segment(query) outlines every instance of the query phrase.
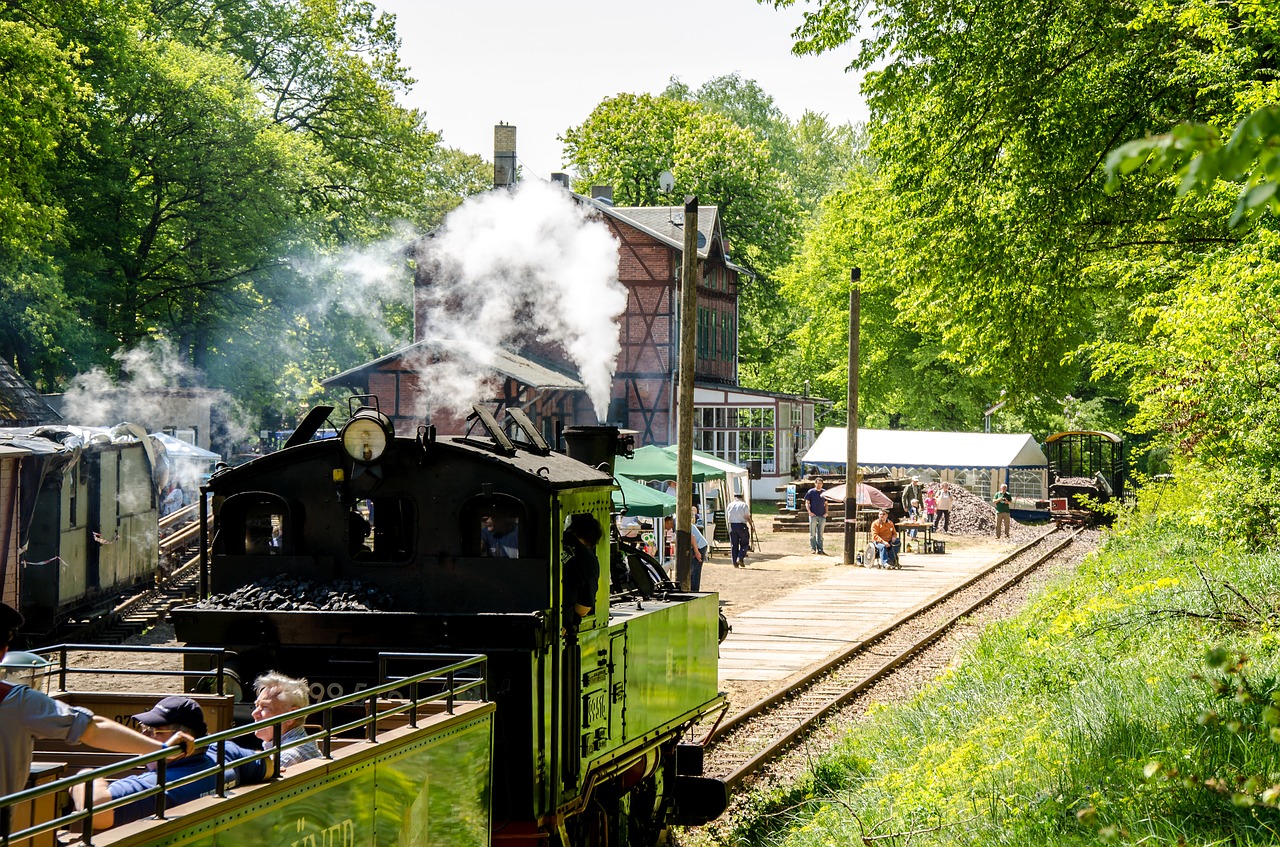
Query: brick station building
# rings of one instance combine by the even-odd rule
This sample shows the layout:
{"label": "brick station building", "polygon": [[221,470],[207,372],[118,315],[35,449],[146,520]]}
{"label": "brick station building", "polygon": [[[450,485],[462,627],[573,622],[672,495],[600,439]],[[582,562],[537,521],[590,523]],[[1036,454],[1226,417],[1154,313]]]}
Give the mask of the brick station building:
{"label": "brick station building", "polygon": [[[555,346],[498,351],[487,365],[490,408],[501,422],[505,407],[520,407],[553,443],[556,420],[567,426],[606,423],[636,431],[636,446],[674,444],[680,332],[680,279],[683,243],[683,207],[615,207],[607,198],[572,195],[608,226],[618,243],[618,278],[629,294],[621,323],[621,347],[606,421],[598,421],[574,367]],[[753,483],[753,496],[772,497],[814,439],[814,409],[821,399],[742,388],[738,383],[739,290],[751,273],[733,263],[729,255],[717,206],[700,206],[698,214],[698,282],[696,320],[695,447],[745,467],[759,462],[760,478]],[[462,434],[467,422],[439,412],[421,387],[417,369],[458,353],[435,346],[422,332],[423,320],[416,319],[413,345],[325,380],[326,387],[346,387],[358,393],[375,394],[400,434],[412,434],[423,421],[424,408],[441,434]],[[418,261],[415,276],[415,316],[432,282],[428,261]],[[430,234],[411,245],[411,256],[421,257],[430,249]]]}

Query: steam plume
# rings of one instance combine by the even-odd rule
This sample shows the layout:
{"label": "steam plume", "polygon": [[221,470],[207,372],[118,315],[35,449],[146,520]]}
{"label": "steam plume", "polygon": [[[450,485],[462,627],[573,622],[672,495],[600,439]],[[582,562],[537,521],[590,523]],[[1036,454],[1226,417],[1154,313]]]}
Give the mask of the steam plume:
{"label": "steam plume", "polygon": [[620,347],[618,319],[626,307],[627,293],[617,278],[618,246],[608,227],[559,188],[531,179],[512,191],[492,192],[472,198],[451,213],[426,249],[433,280],[424,300],[421,336],[445,357],[419,369],[425,392],[433,404],[461,414],[484,397],[486,381],[497,349],[520,350],[530,345],[558,345],[577,368],[599,420],[605,419]]}

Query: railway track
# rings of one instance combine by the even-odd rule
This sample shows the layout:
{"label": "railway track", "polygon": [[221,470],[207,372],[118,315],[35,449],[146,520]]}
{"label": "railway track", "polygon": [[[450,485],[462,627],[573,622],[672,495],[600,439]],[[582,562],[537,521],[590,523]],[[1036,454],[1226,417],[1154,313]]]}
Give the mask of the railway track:
{"label": "railway track", "polygon": [[808,673],[804,678],[727,718],[714,728],[705,752],[704,773],[735,787],[782,754],[826,716],[854,698],[866,692],[894,670],[909,662],[959,621],[987,603],[1070,545],[1081,531],[1066,532],[1056,527],[1017,549],[967,581],[921,607],[904,614],[864,640]]}
{"label": "railway track", "polygon": [[162,536],[159,545],[159,571],[153,583],[139,587],[91,610],[68,620],[53,636],[53,642],[98,643],[119,643],[162,622],[170,609],[195,596],[198,588],[199,542],[199,522],[196,518],[196,505],[192,504],[161,520],[159,526]]}

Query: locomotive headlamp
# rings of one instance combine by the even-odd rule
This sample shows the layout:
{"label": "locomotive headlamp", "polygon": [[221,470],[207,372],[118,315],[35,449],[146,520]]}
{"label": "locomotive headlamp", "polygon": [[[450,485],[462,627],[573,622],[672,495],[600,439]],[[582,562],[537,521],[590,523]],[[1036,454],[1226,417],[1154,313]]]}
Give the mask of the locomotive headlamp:
{"label": "locomotive headlamp", "polygon": [[341,441],[347,455],[356,462],[367,463],[378,460],[384,454],[389,438],[389,421],[377,411],[362,411],[348,421],[341,432]]}

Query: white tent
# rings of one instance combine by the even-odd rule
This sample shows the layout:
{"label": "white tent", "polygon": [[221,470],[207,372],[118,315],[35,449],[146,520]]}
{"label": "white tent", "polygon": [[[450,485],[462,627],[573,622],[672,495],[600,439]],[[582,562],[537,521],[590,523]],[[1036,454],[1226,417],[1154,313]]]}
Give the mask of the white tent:
{"label": "white tent", "polygon": [[[857,461],[859,467],[962,469],[1041,469],[1047,467],[1047,458],[1033,436],[1025,434],[977,433],[860,429],[858,430]],[[806,464],[847,464],[847,430],[843,427],[826,427],[801,460]]]}

